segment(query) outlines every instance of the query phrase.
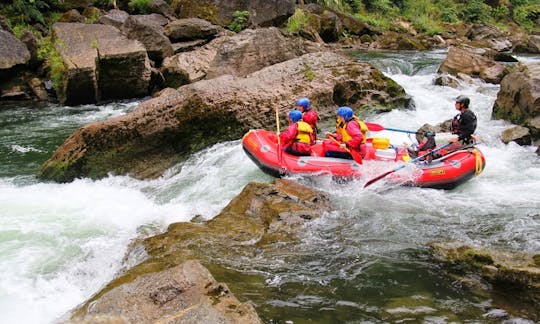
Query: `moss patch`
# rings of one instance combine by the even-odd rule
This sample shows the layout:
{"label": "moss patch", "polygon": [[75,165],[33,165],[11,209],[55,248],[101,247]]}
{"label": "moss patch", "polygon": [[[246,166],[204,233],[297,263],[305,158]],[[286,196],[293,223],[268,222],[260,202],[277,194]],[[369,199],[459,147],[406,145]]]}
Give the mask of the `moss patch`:
{"label": "moss patch", "polygon": [[489,254],[485,252],[480,252],[473,249],[469,249],[464,251],[462,255],[463,261],[464,261],[471,265],[475,267],[480,268],[485,265],[493,265],[494,263],[493,257]]}
{"label": "moss patch", "polygon": [[535,254],[533,257],[533,266],[536,267],[540,267],[540,254]]}

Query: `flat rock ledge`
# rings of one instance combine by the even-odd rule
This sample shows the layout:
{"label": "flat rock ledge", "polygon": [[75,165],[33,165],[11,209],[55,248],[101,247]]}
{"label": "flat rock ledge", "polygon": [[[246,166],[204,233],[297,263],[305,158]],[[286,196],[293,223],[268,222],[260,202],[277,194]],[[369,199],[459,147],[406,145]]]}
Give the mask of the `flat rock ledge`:
{"label": "flat rock ledge", "polygon": [[[528,303],[537,310],[540,309],[540,254],[517,253],[472,247],[461,242],[451,241],[453,242],[432,242],[428,244],[435,259],[445,264],[453,275],[457,277],[460,282],[473,288],[489,289],[492,285],[494,289],[499,289],[507,294],[509,289],[513,290],[512,295]],[[471,274],[481,277],[488,285],[478,282],[471,282]]]}

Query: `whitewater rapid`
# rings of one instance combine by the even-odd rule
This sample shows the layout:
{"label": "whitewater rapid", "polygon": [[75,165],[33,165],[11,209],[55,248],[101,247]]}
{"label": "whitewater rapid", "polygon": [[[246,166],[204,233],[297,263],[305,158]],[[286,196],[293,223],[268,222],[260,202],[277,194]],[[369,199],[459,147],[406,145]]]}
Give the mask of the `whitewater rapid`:
{"label": "whitewater rapid", "polygon": [[[110,176],[101,180],[80,179],[64,184],[38,182],[33,176],[38,166],[32,157],[38,154],[47,155],[75,128],[88,122],[125,113],[135,108],[135,104],[77,107],[50,107],[41,111],[27,110],[15,123],[8,120],[9,112],[2,112],[4,131],[0,145],[6,157],[0,179],[0,314],[2,323],[51,323],[91,296],[123,269],[138,262],[144,255],[124,260],[130,240],[164,231],[169,223],[188,221],[196,216],[211,220],[250,181],[269,182],[273,179],[262,173],[243,152],[239,141],[220,143],[196,154],[158,179],[142,181],[125,176]],[[314,222],[306,233],[304,251],[313,249],[313,253],[341,254],[343,258],[359,255],[382,257],[407,248],[417,248],[432,239],[457,239],[468,243],[536,253],[540,252],[540,200],[537,193],[540,189],[540,164],[535,147],[501,143],[498,135],[511,124],[491,118],[491,112],[499,87],[481,82],[470,84],[463,83],[459,89],[432,85],[437,65],[446,56],[444,51],[417,55],[384,55],[372,62],[401,85],[415,102],[415,110],[397,110],[377,116],[370,116],[370,121],[389,127],[415,130],[425,123],[436,124],[456,115],[453,102],[458,95],[465,94],[471,98],[471,108],[478,117],[477,133],[487,164],[482,174],[452,191],[412,188],[394,188],[386,190],[379,185],[369,190],[361,190],[361,183],[337,184],[328,179],[296,179],[328,192],[337,211]],[[278,285],[286,279],[310,272],[314,281],[329,282],[333,277],[353,278],[375,261],[367,259],[347,265],[330,264],[324,270],[291,266],[288,274],[269,274],[268,285]],[[411,141],[402,133],[384,131],[377,134],[398,143]],[[57,139],[41,140],[61,128]],[[253,260],[255,265],[276,260]],[[339,233],[327,232],[339,228]]]}

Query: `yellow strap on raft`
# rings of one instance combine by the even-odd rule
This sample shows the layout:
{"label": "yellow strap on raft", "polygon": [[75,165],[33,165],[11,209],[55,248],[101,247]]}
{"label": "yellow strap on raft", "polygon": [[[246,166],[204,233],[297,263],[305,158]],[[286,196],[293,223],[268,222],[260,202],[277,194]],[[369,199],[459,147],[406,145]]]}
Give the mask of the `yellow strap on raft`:
{"label": "yellow strap on raft", "polygon": [[473,148],[472,151],[473,154],[474,152],[476,159],[476,163],[475,174],[477,175],[481,173],[482,171],[483,165],[481,155],[479,151],[475,148]]}

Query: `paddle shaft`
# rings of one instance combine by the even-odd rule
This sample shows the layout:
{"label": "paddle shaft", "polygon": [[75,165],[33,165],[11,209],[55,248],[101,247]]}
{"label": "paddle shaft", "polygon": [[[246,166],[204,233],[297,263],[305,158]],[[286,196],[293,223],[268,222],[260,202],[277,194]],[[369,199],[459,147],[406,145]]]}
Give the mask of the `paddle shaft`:
{"label": "paddle shaft", "polygon": [[[362,164],[362,159],[355,150],[354,153],[350,149],[345,146],[346,147],[343,147],[353,158],[357,163]],[[327,137],[329,138],[341,147],[341,143],[332,136],[328,135]]]}
{"label": "paddle shaft", "polygon": [[[385,177],[390,174],[395,172],[405,167],[406,165],[407,164],[403,164],[396,167],[392,170],[386,172],[368,181],[364,186],[364,188],[365,188],[377,181]],[[418,157],[410,161],[410,163],[415,163],[419,161],[423,158],[440,150],[447,147],[453,143],[448,143],[444,145]]]}
{"label": "paddle shaft", "polygon": [[280,127],[279,110],[277,106],[276,105],[275,113],[276,117],[277,141],[277,155],[279,166],[282,167],[282,152],[281,148],[280,131]]}
{"label": "paddle shaft", "polygon": [[365,122],[366,125],[370,131],[381,131],[385,130],[398,132],[402,132],[412,134],[421,134],[422,132],[413,131],[400,129],[392,128],[386,128],[383,126],[379,124],[373,123],[369,123]]}

